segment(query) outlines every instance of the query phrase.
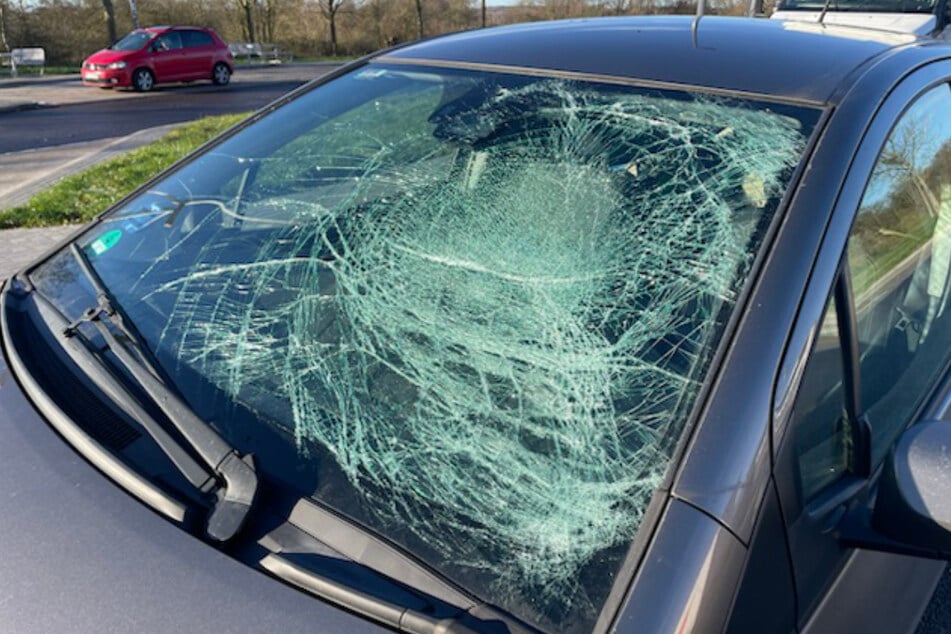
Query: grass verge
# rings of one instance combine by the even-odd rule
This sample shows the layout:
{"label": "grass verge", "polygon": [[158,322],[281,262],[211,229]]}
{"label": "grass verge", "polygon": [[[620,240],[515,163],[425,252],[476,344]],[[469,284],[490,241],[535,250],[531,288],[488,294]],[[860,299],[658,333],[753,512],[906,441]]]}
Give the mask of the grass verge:
{"label": "grass verge", "polygon": [[87,222],[161,171],[208,140],[246,117],[247,113],[203,118],[184,125],[155,142],[62,179],[46,190],[36,195],[23,205],[0,212],[0,228],[33,227]]}

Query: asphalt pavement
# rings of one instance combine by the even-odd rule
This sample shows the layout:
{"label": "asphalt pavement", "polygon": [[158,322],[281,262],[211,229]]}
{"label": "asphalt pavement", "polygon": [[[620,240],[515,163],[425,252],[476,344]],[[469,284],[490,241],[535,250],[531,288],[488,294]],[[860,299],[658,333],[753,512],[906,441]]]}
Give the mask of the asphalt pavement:
{"label": "asphalt pavement", "polygon": [[[79,142],[50,144],[50,130],[40,129],[30,130],[18,117],[26,112],[51,111],[72,122],[74,128],[82,127],[84,109],[107,105],[135,109],[142,102],[159,100],[172,101],[184,105],[206,93],[226,94],[230,91],[240,94],[258,93],[258,100],[241,98],[240,111],[260,107],[284,92],[336,68],[339,64],[312,63],[275,66],[239,67],[233,78],[232,87],[224,90],[207,85],[175,86],[147,94],[83,87],[77,76],[59,76],[0,79],[0,211],[20,204],[62,178],[160,138],[178,124],[154,125],[154,120],[139,115],[132,131]],[[5,279],[77,230],[76,225],[51,228],[0,230],[0,279]],[[5,152],[3,138],[26,128],[34,135],[36,148]]]}
{"label": "asphalt pavement", "polygon": [[79,226],[69,225],[64,226],[5,230],[0,231],[0,280],[6,279],[23,268],[79,230]]}
{"label": "asphalt pavement", "polygon": [[74,104],[100,100],[138,98],[146,97],[146,93],[141,93],[107,90],[96,91],[82,85],[78,77],[74,75],[54,75],[46,76],[0,79],[0,114],[25,110]]}

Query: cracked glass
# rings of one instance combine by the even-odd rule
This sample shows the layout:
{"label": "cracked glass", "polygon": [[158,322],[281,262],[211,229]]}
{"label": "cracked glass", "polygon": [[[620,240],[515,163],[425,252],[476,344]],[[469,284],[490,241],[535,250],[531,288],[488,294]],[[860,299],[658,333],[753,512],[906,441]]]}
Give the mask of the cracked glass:
{"label": "cracked glass", "polygon": [[[215,146],[102,219],[79,240],[94,267],[188,402],[243,451],[254,452],[267,476],[375,530],[473,593],[545,631],[590,631],[600,613],[652,496],[667,469],[768,227],[818,116],[813,110],[762,102],[511,73],[371,64],[305,94]],[[67,252],[34,273],[35,284],[71,315],[87,304],[63,289],[71,284],[81,290]]]}

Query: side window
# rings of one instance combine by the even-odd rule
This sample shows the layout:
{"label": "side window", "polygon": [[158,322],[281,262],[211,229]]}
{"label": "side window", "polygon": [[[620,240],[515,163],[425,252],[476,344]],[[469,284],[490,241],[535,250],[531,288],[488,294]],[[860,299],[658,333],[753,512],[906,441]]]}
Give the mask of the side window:
{"label": "side window", "polygon": [[[848,242],[847,257],[852,284],[859,348],[860,408],[872,428],[872,465],[881,461],[898,435],[907,426],[948,361],[951,338],[951,311],[948,306],[951,272],[951,89],[945,84],[926,92],[906,111],[890,133],[869,181]],[[814,349],[807,363],[793,412],[800,489],[806,502],[847,472],[851,457],[843,384],[844,358],[834,303],[830,300]]]}
{"label": "side window", "polygon": [[951,345],[951,313],[948,309],[951,263],[951,89],[945,84],[925,93],[905,113],[890,134],[867,188],[848,243],[848,259],[853,281],[860,355],[861,403],[873,430],[873,465],[883,458],[893,441],[908,424],[945,365]]}
{"label": "side window", "polygon": [[157,38],[154,46],[155,50],[159,52],[179,49],[182,48],[181,36],[180,36],[179,32],[172,32],[166,33]]}
{"label": "side window", "polygon": [[189,48],[208,46],[213,46],[213,41],[210,35],[205,32],[192,30],[180,31],[184,47]]}
{"label": "side window", "polygon": [[793,412],[796,452],[798,459],[799,483],[803,499],[807,501],[846,472],[849,464],[848,437],[844,413],[844,390],[843,353],[839,336],[837,318],[834,301],[830,300],[812,353],[805,370]]}

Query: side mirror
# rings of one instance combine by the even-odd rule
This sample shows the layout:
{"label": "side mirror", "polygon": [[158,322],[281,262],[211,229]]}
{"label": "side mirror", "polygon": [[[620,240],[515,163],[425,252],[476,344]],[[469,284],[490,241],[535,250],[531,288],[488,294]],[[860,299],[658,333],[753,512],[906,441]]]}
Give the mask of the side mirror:
{"label": "side mirror", "polygon": [[840,542],[846,546],[951,561],[951,422],[927,421],[915,425],[904,432],[883,467],[873,508],[869,508],[864,504],[855,504],[846,514],[837,529]]}
{"label": "side mirror", "polygon": [[909,428],[900,438],[884,467],[872,517],[872,526],[886,537],[941,554],[943,558],[951,558],[951,422],[928,421]]}

